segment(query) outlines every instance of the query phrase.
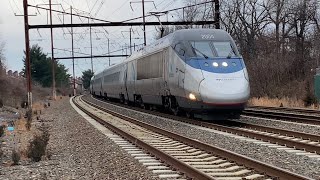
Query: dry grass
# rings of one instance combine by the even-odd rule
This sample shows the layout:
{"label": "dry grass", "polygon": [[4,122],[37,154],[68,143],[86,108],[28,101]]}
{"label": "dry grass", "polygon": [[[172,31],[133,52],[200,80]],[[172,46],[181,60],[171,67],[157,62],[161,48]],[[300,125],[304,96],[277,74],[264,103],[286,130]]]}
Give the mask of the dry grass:
{"label": "dry grass", "polygon": [[[276,107],[280,107],[282,103],[283,108],[284,107],[288,107],[301,108],[305,108],[303,100],[302,100],[295,98],[290,98],[286,97],[278,99],[279,98],[273,98],[265,97],[257,98],[255,97],[250,99],[248,105],[251,106],[265,106]],[[317,109],[317,106],[314,104],[307,108]]]}
{"label": "dry grass", "polygon": [[43,103],[35,102],[37,103],[33,103],[32,107],[32,111],[35,112],[36,112],[37,115],[41,114],[41,112],[42,112],[44,108],[44,104]]}
{"label": "dry grass", "polygon": [[5,88],[1,88],[0,91],[0,99],[2,99],[5,106],[10,106],[16,108],[14,107],[19,107],[25,96],[24,88],[24,86],[25,88],[23,79],[20,79],[8,77],[1,77],[0,80],[1,87],[7,87]]}
{"label": "dry grass", "polygon": [[26,151],[29,142],[32,138],[33,133],[32,132],[27,130],[26,127],[27,120],[23,118],[19,119],[20,120],[15,121],[15,126],[16,140],[19,144],[19,148],[18,153],[19,151],[22,160],[28,159]]}
{"label": "dry grass", "polygon": [[[61,95],[57,95],[56,97],[56,101],[60,100],[64,98],[65,97]],[[46,96],[46,99],[51,100],[53,100],[53,96]]]}

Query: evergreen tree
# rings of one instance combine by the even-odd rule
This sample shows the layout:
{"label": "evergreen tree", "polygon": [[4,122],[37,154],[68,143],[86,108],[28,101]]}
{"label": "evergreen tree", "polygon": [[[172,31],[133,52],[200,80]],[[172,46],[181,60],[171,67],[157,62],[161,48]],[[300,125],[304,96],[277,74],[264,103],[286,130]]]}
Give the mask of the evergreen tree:
{"label": "evergreen tree", "polygon": [[[51,87],[52,85],[52,61],[50,57],[47,57],[47,55],[43,53],[42,48],[37,45],[33,45],[30,51],[31,74],[32,81],[34,81],[38,83],[44,87]],[[68,69],[63,65],[55,61],[55,78],[57,87],[64,87],[68,85],[68,81],[70,76],[71,75],[67,74]],[[26,73],[26,68],[24,67],[23,71],[25,75]],[[25,56],[23,59],[24,65],[25,67]]]}
{"label": "evergreen tree", "polygon": [[90,81],[94,74],[89,68],[88,70],[84,71],[82,76],[83,85],[85,89],[88,89],[90,85]]}

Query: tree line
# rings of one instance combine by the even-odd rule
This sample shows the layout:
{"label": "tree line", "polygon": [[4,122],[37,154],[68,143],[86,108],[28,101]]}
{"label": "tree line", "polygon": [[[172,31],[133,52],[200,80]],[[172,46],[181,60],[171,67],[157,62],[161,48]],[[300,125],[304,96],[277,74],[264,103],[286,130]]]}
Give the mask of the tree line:
{"label": "tree line", "polygon": [[2,77],[5,72],[5,68],[4,61],[5,63],[4,48],[5,44],[0,41],[0,77]]}
{"label": "tree line", "polygon": [[[318,65],[320,56],[320,10],[319,3],[315,0],[220,0],[221,25],[221,29],[228,31],[235,40],[242,55],[245,60],[249,73],[252,92],[252,96],[258,97],[263,96],[274,97],[294,97],[302,99],[313,89],[313,76]],[[208,20],[213,19],[214,15],[212,8],[214,8],[213,4],[209,4],[187,8],[182,12],[176,13],[180,20],[194,21],[199,20]],[[178,29],[195,28],[214,28],[214,25],[205,25],[201,26],[189,25],[187,26],[165,27],[165,34]],[[185,0],[185,4],[188,5],[199,3],[197,0]]]}
{"label": "tree line", "polygon": [[[47,57],[49,56],[43,52],[42,48],[37,45],[33,45],[30,50],[30,55],[31,75],[32,81],[39,84],[43,87],[51,87],[52,85],[52,61],[51,57]],[[62,64],[57,61],[56,60],[54,64],[55,68],[55,75],[56,87],[63,88],[67,87],[69,86],[69,82],[70,76],[68,73],[68,69]],[[26,75],[26,71],[25,56],[23,59],[24,66],[23,70],[25,76]]]}
{"label": "tree line", "polygon": [[[33,45],[30,50],[31,75],[32,81],[39,84],[43,87],[51,87],[52,85],[52,60],[48,55],[43,52],[42,48],[37,45]],[[70,74],[68,74],[68,69],[62,64],[57,61],[56,60],[54,64],[55,68],[55,73],[56,87],[61,88],[70,88],[71,86],[70,78]],[[82,76],[83,84],[84,88],[87,89],[89,88],[91,78],[93,75],[92,71],[89,69],[85,71],[84,71]],[[25,75],[26,73],[25,62],[25,56],[23,59],[24,67],[23,71]]]}

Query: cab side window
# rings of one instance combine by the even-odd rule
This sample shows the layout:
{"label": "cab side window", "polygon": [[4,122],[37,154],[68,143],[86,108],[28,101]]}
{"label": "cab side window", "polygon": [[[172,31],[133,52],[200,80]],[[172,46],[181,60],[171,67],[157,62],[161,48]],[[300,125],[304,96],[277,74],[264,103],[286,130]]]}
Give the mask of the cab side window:
{"label": "cab side window", "polygon": [[177,43],[175,46],[175,48],[174,48],[176,52],[179,56],[185,56],[185,52],[184,47],[181,43]]}

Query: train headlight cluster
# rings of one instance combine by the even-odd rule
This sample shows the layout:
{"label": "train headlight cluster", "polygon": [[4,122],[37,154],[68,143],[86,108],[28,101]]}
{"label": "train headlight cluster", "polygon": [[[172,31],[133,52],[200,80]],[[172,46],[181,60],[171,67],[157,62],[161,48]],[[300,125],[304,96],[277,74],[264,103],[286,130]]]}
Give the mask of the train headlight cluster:
{"label": "train headlight cluster", "polygon": [[196,100],[196,96],[192,93],[189,94],[189,99],[194,100]]}
{"label": "train headlight cluster", "polygon": [[[228,63],[227,62],[223,62],[220,64],[224,67],[228,67]],[[215,67],[218,67],[219,65],[219,63],[215,62],[214,62],[211,64]]]}
{"label": "train headlight cluster", "polygon": [[227,62],[223,62],[222,65],[222,66],[227,67],[228,65],[228,63]]}

